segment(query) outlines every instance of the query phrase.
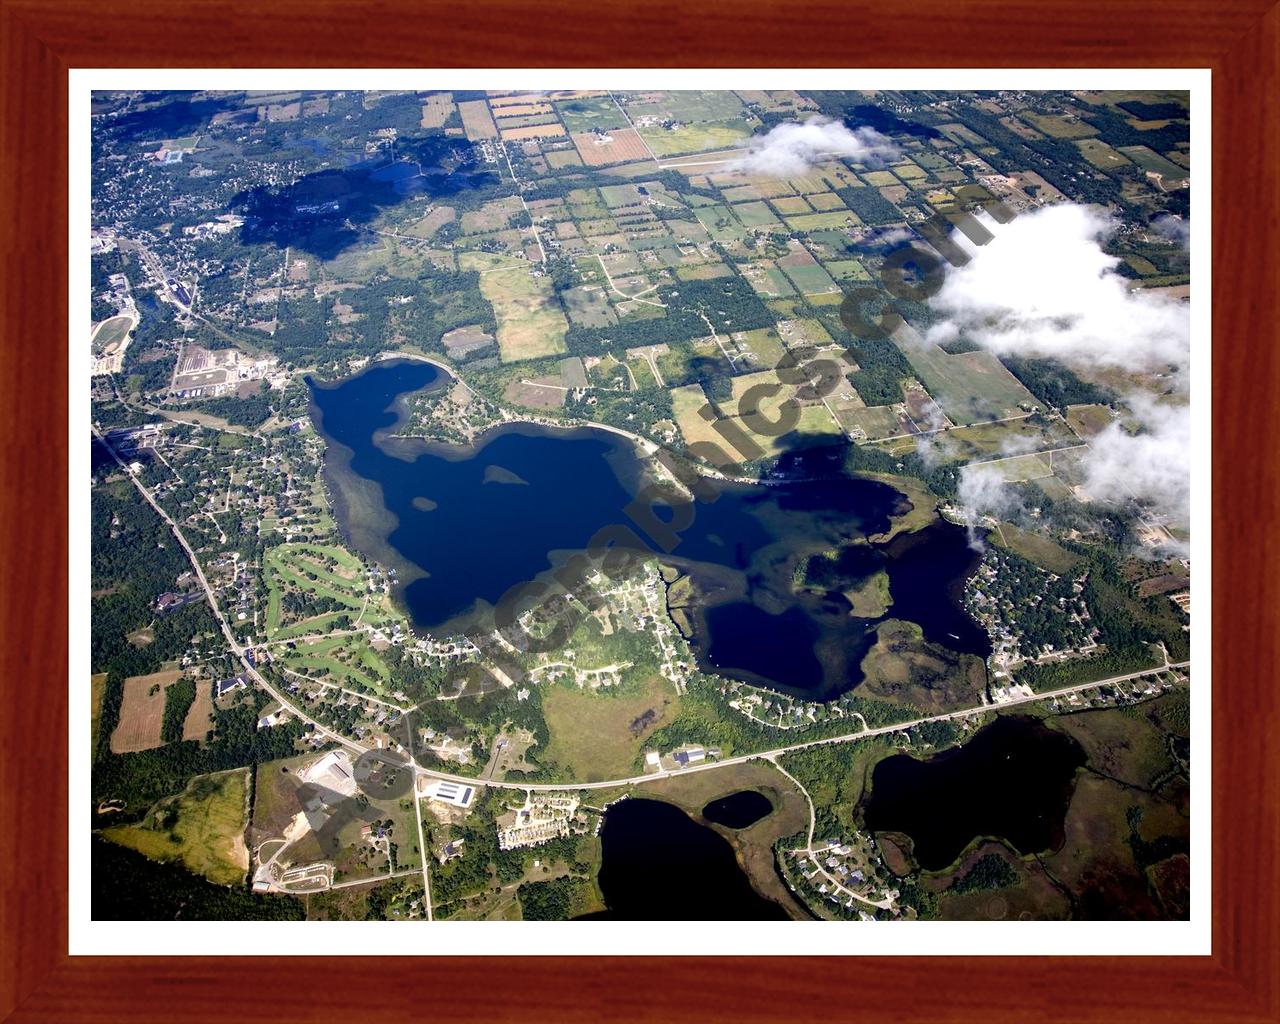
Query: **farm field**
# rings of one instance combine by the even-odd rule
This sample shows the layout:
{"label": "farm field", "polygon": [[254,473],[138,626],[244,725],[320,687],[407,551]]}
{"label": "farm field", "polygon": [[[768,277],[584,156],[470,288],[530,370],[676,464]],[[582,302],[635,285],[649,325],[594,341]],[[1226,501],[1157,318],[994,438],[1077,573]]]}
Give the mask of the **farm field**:
{"label": "farm field", "polygon": [[425,128],[442,128],[455,109],[452,94],[447,92],[431,94],[423,100],[420,127]]}
{"label": "farm field", "polygon": [[1096,435],[1106,428],[1115,418],[1111,409],[1106,406],[1098,405],[1075,405],[1066,407],[1065,416],[1068,423],[1081,437],[1088,438]]}
{"label": "farm field", "polygon": [[1175,164],[1146,146],[1120,146],[1118,151],[1126,156],[1145,171],[1158,174],[1164,179],[1170,181],[1185,181],[1189,176],[1189,171]]}
{"label": "farm field", "polygon": [[1017,454],[1042,449],[1071,446],[1080,442],[1063,423],[1055,418],[1045,422],[1029,416],[992,423],[983,423],[951,429],[945,433],[945,442],[949,449],[948,458],[966,460],[993,457],[1002,454]]}
{"label": "farm field", "polygon": [[163,800],[150,810],[146,818],[140,824],[107,828],[102,833],[106,839],[135,850],[154,860],[179,862],[189,870],[219,884],[232,885],[242,881],[249,866],[249,856],[244,841],[248,769],[238,769],[229,772],[194,777],[181,795]]}
{"label": "farm field", "polygon": [[1082,139],[1075,142],[1086,160],[1093,166],[1103,170],[1108,170],[1118,167],[1130,165],[1130,161],[1106,143],[1096,139]]}
{"label": "farm field", "polygon": [[592,132],[572,134],[572,139],[584,164],[593,167],[646,159],[650,157],[649,151],[641,137],[631,127],[608,131],[609,142],[604,142]]}
{"label": "farm field", "polygon": [[958,425],[978,423],[1022,414],[1038,403],[1034,397],[990,352],[979,350],[953,355],[926,341],[909,325],[904,324],[893,336],[894,342],[949,418]]}
{"label": "farm field", "polygon": [[684,122],[713,121],[736,117],[742,112],[742,103],[733,93],[717,90],[682,90],[620,94],[620,98],[633,121],[648,116]]}
{"label": "farm field", "polygon": [[1076,139],[1096,135],[1099,130],[1088,122],[1078,118],[1065,116],[1039,114],[1030,112],[1022,112],[1021,117],[1039,131],[1054,138],[1065,139]]}
{"label": "farm field", "polygon": [[212,682],[208,679],[196,680],[195,698],[189,709],[183,724],[182,740],[204,741],[212,724],[214,708],[212,697]]}
{"label": "farm field", "polygon": [[627,127],[627,119],[612,98],[608,96],[578,98],[556,103],[554,108],[569,131],[574,134],[588,132],[598,129],[605,131]]}
{"label": "farm field", "polygon": [[659,127],[640,129],[640,133],[656,157],[692,155],[743,145],[750,135],[750,127],[743,121],[728,122],[706,122],[682,125],[674,130]]}
{"label": "farm field", "polygon": [[1025,454],[1006,458],[993,462],[980,464],[997,472],[1006,483],[1019,483],[1051,476],[1053,472],[1049,465],[1049,456],[1045,454]]}
{"label": "farm field", "polygon": [[460,103],[456,106],[462,120],[467,139],[474,141],[498,137],[498,130],[490,114],[487,104],[482,100],[474,100]]}
{"label": "farm field", "polygon": [[[498,326],[497,335],[502,362],[512,362],[565,353],[566,348],[564,340],[568,327],[549,280],[532,276],[527,264],[510,270],[482,273],[480,280],[481,291],[493,307]],[[492,262],[500,268],[505,261],[497,257]]]}
{"label": "farm field", "polygon": [[164,692],[167,687],[182,677],[181,670],[171,670],[144,676],[128,677],[124,681],[119,721],[112,735],[110,745],[112,751],[117,754],[148,750],[162,745],[161,733],[165,701]]}

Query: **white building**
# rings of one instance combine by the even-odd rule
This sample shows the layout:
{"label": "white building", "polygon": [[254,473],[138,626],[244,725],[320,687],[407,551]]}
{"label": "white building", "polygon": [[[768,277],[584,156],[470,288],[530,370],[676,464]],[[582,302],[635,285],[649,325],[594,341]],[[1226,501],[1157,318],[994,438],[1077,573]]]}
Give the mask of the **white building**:
{"label": "white building", "polygon": [[425,795],[432,800],[464,808],[469,807],[474,797],[475,787],[446,780],[430,783],[426,788]]}

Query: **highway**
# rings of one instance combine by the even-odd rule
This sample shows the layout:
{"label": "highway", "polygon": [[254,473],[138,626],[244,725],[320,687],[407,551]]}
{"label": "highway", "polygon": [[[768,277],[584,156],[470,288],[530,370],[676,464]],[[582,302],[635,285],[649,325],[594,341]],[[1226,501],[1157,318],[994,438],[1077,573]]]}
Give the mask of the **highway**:
{"label": "highway", "polygon": [[[1189,660],[1015,698],[996,704],[978,704],[958,710],[919,718],[900,723],[789,744],[766,750],[706,762],[679,769],[669,769],[623,778],[591,782],[532,783],[486,780],[421,767],[411,755],[410,759],[415,775],[472,785],[519,791],[603,790],[623,786],[643,784],[698,772],[715,770],[759,759],[771,760],[794,751],[906,731],[923,724],[961,719],[979,713],[1064,697],[1176,669],[1190,668]],[[230,649],[241,663],[245,673],[300,720],[311,725],[319,734],[331,738],[358,756],[375,749],[347,738],[308,715],[261,675],[246,655],[246,648],[238,642],[204,575],[198,559],[178,526],[110,446],[97,427],[92,426],[93,433],[145,499],[170,528],[190,561]]]}

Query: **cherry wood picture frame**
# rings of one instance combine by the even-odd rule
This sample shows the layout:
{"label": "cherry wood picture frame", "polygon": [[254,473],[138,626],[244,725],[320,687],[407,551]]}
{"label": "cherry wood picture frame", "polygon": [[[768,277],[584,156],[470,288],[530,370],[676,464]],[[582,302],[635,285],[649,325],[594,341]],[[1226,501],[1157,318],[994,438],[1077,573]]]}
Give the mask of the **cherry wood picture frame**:
{"label": "cherry wood picture frame", "polygon": [[[1280,7],[1267,0],[1040,0],[944,0],[698,4],[670,2],[410,3],[403,0],[188,0],[0,0],[0,67],[4,76],[0,141],[0,306],[5,327],[0,352],[0,870],[0,1021],[319,1021],[357,1015],[389,1021],[436,1017],[451,1021],[842,1021],[1280,1021],[1277,654],[1280,644],[1276,569],[1280,451],[1268,421],[1280,388],[1277,229],[1280,225]],[[304,961],[282,957],[69,957],[67,950],[67,870],[67,838],[68,462],[68,239],[68,69],[78,67],[593,67],[605,64],[633,67],[1206,67],[1212,69],[1213,197],[1213,949],[1207,957],[828,958],[604,957],[406,958],[351,955]]]}

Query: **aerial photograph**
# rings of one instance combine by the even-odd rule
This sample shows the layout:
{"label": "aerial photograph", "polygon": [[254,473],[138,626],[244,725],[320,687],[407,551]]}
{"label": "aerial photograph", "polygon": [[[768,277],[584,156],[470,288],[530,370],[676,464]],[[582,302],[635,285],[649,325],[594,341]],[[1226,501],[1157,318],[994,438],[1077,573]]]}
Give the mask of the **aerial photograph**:
{"label": "aerial photograph", "polygon": [[926,922],[1188,921],[1191,907],[1191,103],[1188,91],[567,89],[543,71],[543,88],[434,91],[93,91],[88,125],[91,207],[75,290],[90,282],[90,323],[72,319],[72,364],[89,371],[91,465],[89,570],[71,584],[88,612],[89,679],[72,679],[72,716],[91,714],[87,797],[90,908],[93,921],[725,921]]}

